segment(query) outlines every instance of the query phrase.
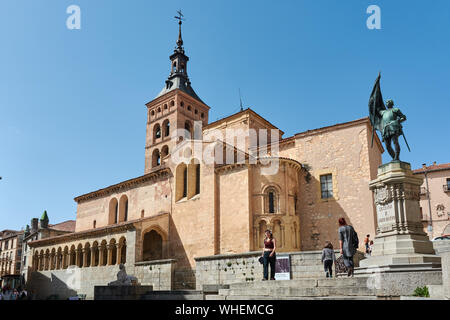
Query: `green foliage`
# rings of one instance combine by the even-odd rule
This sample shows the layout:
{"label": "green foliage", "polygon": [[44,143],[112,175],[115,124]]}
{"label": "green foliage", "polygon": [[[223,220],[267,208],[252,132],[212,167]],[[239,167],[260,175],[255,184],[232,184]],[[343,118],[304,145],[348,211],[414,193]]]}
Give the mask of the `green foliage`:
{"label": "green foliage", "polygon": [[229,267],[233,264],[230,262],[228,262],[227,265]]}
{"label": "green foliage", "polygon": [[430,297],[428,287],[426,286],[422,287],[417,287],[414,292],[413,296],[422,297]]}

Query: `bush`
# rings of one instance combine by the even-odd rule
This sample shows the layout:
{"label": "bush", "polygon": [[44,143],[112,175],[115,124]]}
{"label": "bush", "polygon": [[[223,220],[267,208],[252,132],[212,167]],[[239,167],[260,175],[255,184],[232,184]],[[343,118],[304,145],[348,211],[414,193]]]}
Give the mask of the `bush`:
{"label": "bush", "polygon": [[428,288],[427,287],[427,286],[422,287],[424,288],[418,287],[416,288],[414,292],[413,296],[422,297],[430,297]]}

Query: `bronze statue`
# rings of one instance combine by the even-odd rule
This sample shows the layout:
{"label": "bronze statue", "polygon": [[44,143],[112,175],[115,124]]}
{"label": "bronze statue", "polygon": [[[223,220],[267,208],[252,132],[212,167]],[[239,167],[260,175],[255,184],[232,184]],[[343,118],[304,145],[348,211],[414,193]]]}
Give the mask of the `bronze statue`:
{"label": "bronze statue", "polygon": [[[372,135],[372,147],[373,145],[374,130],[379,130],[381,134],[387,150],[394,161],[399,161],[400,147],[398,139],[400,135],[403,135],[406,144],[409,150],[409,146],[403,132],[401,122],[406,121],[406,116],[398,108],[394,108],[394,104],[393,100],[387,100],[385,105],[383,101],[380,86],[380,82],[381,74],[379,74],[377,78],[369,100],[369,116],[373,128]],[[394,142],[395,151],[394,151],[390,142]]]}

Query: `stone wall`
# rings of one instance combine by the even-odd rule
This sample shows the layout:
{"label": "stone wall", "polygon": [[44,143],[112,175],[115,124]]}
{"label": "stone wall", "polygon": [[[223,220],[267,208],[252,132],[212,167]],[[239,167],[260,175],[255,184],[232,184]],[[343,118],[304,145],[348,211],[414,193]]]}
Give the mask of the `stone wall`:
{"label": "stone wall", "polygon": [[[195,258],[196,262],[196,286],[197,290],[201,290],[204,285],[225,284],[260,281],[263,277],[263,266],[257,261],[261,255],[261,251],[238,254],[219,255]],[[321,262],[321,257],[322,251],[310,251],[308,252],[302,252],[278,253],[277,256],[286,255],[290,255],[291,279],[301,279],[315,277],[324,277],[323,266]],[[359,252],[354,257],[355,266],[359,266],[359,261],[363,258],[363,254]],[[336,259],[341,255],[336,250]]]}
{"label": "stone wall", "polygon": [[[36,294],[35,299],[47,299],[54,294],[54,298],[63,299],[80,294],[86,295],[86,299],[94,299],[94,286],[106,286],[109,282],[117,280],[118,266],[113,266],[107,266],[80,268],[71,265],[68,269],[42,271],[32,272],[27,287],[29,292],[33,291]],[[153,286],[153,290],[171,290],[174,260],[157,260],[159,261],[144,262],[138,263],[134,266],[127,266],[126,270],[129,275],[133,275],[137,277],[139,283],[144,286]]]}

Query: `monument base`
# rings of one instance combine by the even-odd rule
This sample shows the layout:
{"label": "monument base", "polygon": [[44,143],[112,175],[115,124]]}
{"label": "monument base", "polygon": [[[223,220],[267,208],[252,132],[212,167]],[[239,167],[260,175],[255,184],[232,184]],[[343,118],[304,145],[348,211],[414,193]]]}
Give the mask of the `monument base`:
{"label": "monument base", "polygon": [[369,183],[369,187],[373,191],[377,214],[377,233],[374,240],[372,256],[360,261],[360,267],[355,269],[355,275],[369,275],[376,286],[377,292],[381,295],[411,295],[416,287],[442,283],[441,258],[435,254],[432,243],[423,228],[419,202],[420,198],[420,187],[424,179],[414,175],[408,162],[393,161],[379,167],[377,178]]}
{"label": "monument base", "polygon": [[94,286],[94,300],[139,300],[147,293],[153,291],[153,286],[143,286],[138,285],[134,286]]}

